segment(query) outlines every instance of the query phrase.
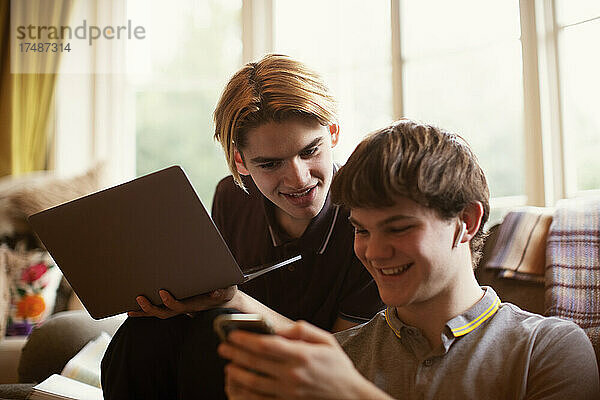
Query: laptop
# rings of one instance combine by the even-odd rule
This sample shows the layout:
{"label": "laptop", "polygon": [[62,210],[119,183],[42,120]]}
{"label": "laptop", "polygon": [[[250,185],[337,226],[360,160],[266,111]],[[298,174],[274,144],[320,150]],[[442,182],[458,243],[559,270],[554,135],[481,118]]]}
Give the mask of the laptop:
{"label": "laptop", "polygon": [[244,282],[300,259],[300,255],[271,265],[251,268],[252,273],[244,275],[181,167],[173,166],[37,213],[29,217],[30,224],[92,317],[98,319],[126,312],[141,309],[135,300],[137,295],[144,295],[155,305],[163,304],[158,294],[159,289],[166,289],[177,299],[182,299]]}

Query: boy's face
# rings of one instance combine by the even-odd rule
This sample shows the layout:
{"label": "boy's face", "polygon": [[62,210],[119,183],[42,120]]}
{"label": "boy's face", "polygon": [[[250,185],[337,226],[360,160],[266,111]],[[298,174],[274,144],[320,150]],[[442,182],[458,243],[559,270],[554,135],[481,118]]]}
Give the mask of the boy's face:
{"label": "boy's face", "polygon": [[322,209],[330,186],[333,170],[332,147],[337,143],[337,133],[331,134],[328,129],[316,122],[297,119],[293,119],[281,122],[269,122],[247,132],[246,145],[242,150],[243,160],[236,153],[236,164],[239,172],[245,175],[249,174],[263,195],[277,206],[277,218],[282,227],[290,233],[304,230],[308,224]]}
{"label": "boy's face", "polygon": [[356,208],[351,210],[351,221],[355,228],[354,250],[358,257],[376,281],[382,300],[389,306],[401,307],[422,304],[445,294],[456,284],[460,285],[458,268],[454,268],[453,257],[456,257],[452,247],[457,232],[457,220],[447,221],[439,218],[434,211],[404,197],[400,197],[393,207],[377,209]]}

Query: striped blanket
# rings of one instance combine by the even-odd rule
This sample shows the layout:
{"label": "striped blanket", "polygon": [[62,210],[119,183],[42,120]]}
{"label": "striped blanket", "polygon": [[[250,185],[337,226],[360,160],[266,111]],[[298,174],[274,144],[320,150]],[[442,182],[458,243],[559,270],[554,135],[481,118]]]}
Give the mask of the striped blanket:
{"label": "striped blanket", "polygon": [[600,198],[562,200],[557,205],[553,221],[548,234],[546,260],[546,286],[545,301],[546,315],[557,316],[572,320],[584,329],[590,338],[596,352],[596,356],[600,361]]}

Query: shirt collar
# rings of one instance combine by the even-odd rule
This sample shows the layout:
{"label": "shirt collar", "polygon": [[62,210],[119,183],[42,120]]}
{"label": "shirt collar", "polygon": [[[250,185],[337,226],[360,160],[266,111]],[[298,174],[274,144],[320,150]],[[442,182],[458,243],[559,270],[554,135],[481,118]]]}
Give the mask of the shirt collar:
{"label": "shirt collar", "polygon": [[[446,324],[454,338],[465,335],[475,330],[496,313],[500,304],[500,299],[491,287],[483,286],[484,296],[475,304],[463,313],[449,320]],[[403,323],[399,318],[394,307],[388,307],[385,312],[385,318],[388,325],[397,337],[401,338],[403,332],[409,329],[416,329]]]}
{"label": "shirt collar", "polygon": [[[298,240],[302,249],[310,249],[322,255],[326,249],[332,234],[334,226],[338,218],[339,211],[339,206],[333,205],[330,198],[330,191],[328,191],[324,205],[318,214],[311,221],[302,236]],[[294,241],[279,225],[276,220],[275,209],[275,205],[262,194],[262,198],[266,220],[271,239],[274,247],[278,247]],[[335,163],[332,171],[334,176],[339,167]],[[258,190],[252,181],[252,185]]]}
{"label": "shirt collar", "polygon": [[407,327],[398,317],[395,307],[387,307],[385,311],[385,320],[388,325],[392,330],[396,336],[400,339],[402,338],[402,331]]}
{"label": "shirt collar", "polygon": [[271,239],[274,247],[277,247],[282,245],[293,240],[284,230],[280,228],[276,220],[275,210],[275,206],[270,200],[263,196],[262,198],[265,215],[266,220]]}
{"label": "shirt collar", "polygon": [[459,337],[468,334],[476,329],[495,314],[498,310],[501,302],[494,290],[491,287],[483,286],[484,296],[473,306],[463,313],[447,322],[446,326],[450,329],[454,337]]}

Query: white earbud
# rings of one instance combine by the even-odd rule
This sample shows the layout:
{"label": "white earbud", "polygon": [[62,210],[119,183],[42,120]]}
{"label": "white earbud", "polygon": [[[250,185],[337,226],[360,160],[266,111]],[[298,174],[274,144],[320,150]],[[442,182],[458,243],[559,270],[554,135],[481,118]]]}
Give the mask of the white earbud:
{"label": "white earbud", "polygon": [[453,247],[451,248],[456,248],[462,240],[464,236],[467,231],[467,226],[465,222],[462,222],[461,229],[459,234],[454,242]]}

